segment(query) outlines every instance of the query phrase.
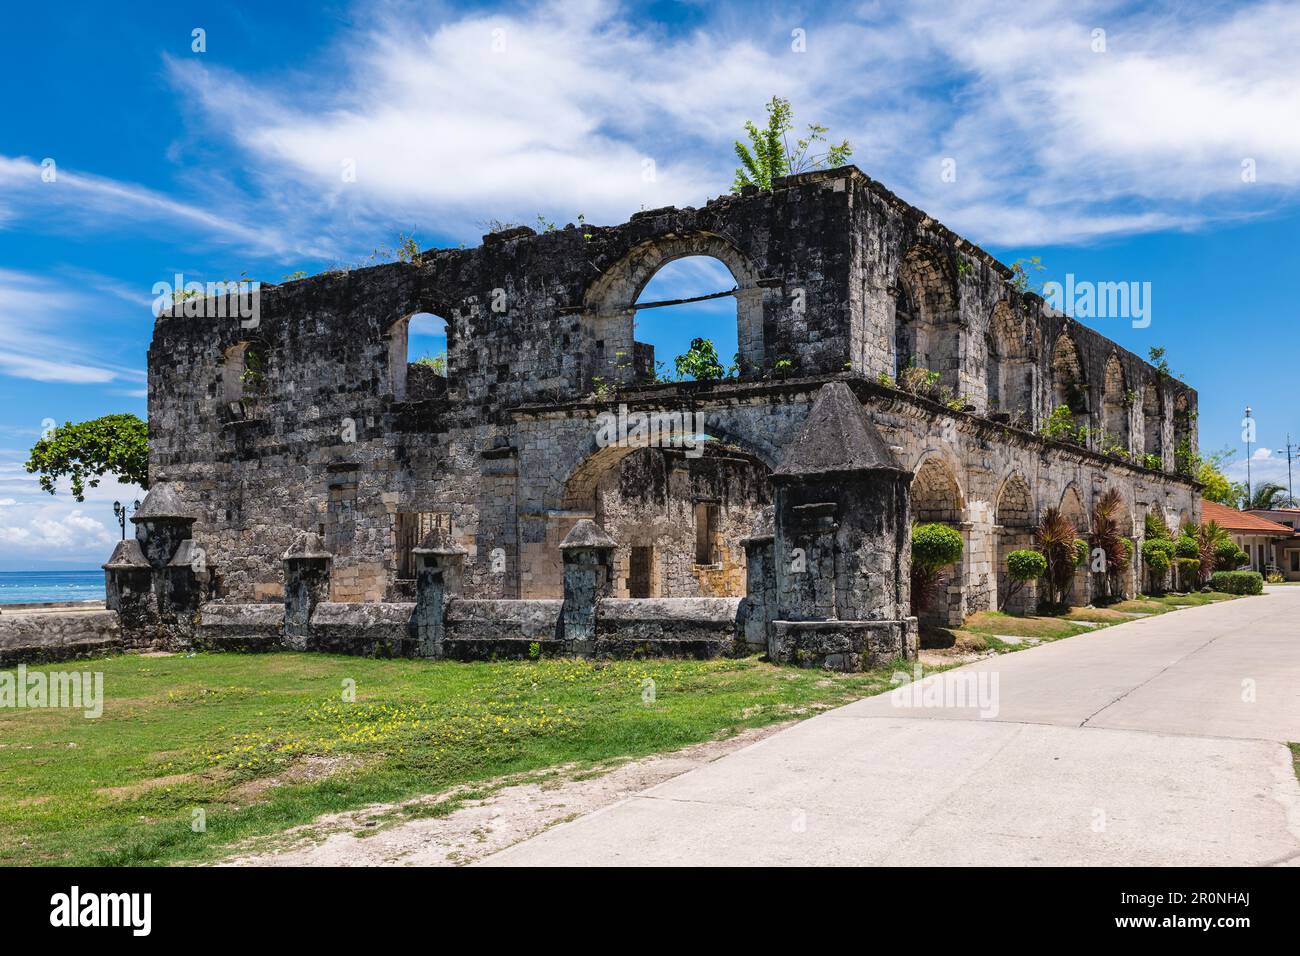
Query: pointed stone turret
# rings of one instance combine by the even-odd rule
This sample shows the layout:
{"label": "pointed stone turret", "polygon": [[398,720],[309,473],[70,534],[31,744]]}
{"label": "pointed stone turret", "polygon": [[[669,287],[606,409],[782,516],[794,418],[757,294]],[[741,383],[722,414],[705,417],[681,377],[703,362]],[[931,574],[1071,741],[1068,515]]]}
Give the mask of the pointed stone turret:
{"label": "pointed stone turret", "polygon": [[152,612],[153,598],[152,569],[142,550],[138,541],[132,538],[121,540],[117,545],[107,563],[102,566],[105,573],[106,599],[106,608],[119,614],[126,630],[144,627],[154,616]]}
{"label": "pointed stone turret", "polygon": [[765,618],[770,659],[854,671],[914,652],[915,619],[907,619],[908,578],[909,473],[900,467],[852,390],[844,382],[830,382],[820,389],[799,434],[785,449],[772,477],[775,490],[775,534],[772,546],[772,590],[760,563],[749,583],[750,597],[764,595],[762,610],[754,599],[746,622],[749,641],[757,638],[757,621]]}
{"label": "pointed stone turret", "polygon": [[885,442],[867,417],[863,407],[846,383],[830,382],[820,389],[801,432],[785,449],[772,479],[790,478],[863,471],[883,471],[902,472]]}
{"label": "pointed stone turret", "polygon": [[600,549],[616,547],[616,542],[598,525],[593,521],[585,518],[578,521],[558,546],[562,550],[585,548],[593,548]]}

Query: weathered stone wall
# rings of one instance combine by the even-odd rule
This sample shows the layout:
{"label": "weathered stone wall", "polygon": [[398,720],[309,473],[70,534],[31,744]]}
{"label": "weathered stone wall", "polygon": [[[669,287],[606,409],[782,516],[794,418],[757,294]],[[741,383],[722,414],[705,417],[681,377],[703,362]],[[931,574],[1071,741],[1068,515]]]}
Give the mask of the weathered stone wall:
{"label": "weathered stone wall", "polygon": [[[807,413],[812,394],[830,377],[847,377],[907,469],[937,457],[952,472],[967,555],[949,590],[949,613],[955,616],[996,602],[999,537],[994,524],[1001,481],[1019,473],[1030,486],[1033,513],[1056,504],[1072,484],[1087,508],[1107,483],[1123,488],[1136,526],[1147,507],[1195,516],[1195,487],[1171,474],[1177,441],[1195,442],[1195,392],[1009,284],[1009,270],[852,168],[784,179],[773,192],[721,197],[702,208],[643,211],[622,226],[497,233],[475,249],[430,250],[418,261],[329,274],[262,289],[258,324],[197,315],[193,299],[157,320],[150,356],[151,477],[173,481],[185,506],[197,516],[192,538],[208,552],[216,597],[229,602],[269,602],[282,598],[280,556],[301,531],[317,532],[333,559],[330,599],[336,603],[410,599],[413,582],[399,579],[398,535],[406,514],[446,524],[465,554],[465,597],[488,599],[560,597],[559,542],[582,517],[596,517],[600,488],[617,543],[615,594],[625,594],[634,522],[622,509],[631,498],[612,457],[596,443],[598,414],[619,404],[703,411],[708,433],[770,468]],[[644,385],[649,354],[632,341],[634,300],[657,269],[674,258],[704,254],[720,258],[735,276],[742,379],[721,384]],[[693,547],[694,525],[667,514],[659,548],[678,557],[660,570],[662,593],[736,593],[742,572],[737,544],[760,496],[750,488],[722,533],[727,553],[719,571],[688,570],[680,554]],[[419,311],[447,320],[448,373],[444,382],[406,368],[405,321]],[[919,364],[931,365],[967,414],[875,384],[878,376],[894,376],[901,345]],[[1063,397],[1078,405],[1079,422],[1092,426],[1091,450],[1042,441],[1030,433]],[[1095,454],[1112,446],[1095,435],[1126,421],[1128,450],[1159,455],[1165,474]],[[596,379],[623,388],[611,402],[590,399]]]}
{"label": "weathered stone wall", "polygon": [[124,639],[117,614],[110,611],[89,612],[80,610],[64,612],[52,611],[33,612],[11,611],[0,614],[0,666],[8,667],[21,663],[40,663],[64,661],[116,652],[124,647]]}

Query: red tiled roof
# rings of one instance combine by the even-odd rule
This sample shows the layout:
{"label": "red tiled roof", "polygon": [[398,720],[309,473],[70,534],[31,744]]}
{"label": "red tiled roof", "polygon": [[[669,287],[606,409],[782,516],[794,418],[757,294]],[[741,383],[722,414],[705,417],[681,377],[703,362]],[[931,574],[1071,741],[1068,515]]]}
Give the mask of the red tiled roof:
{"label": "red tiled roof", "polygon": [[1202,500],[1202,520],[1207,523],[1212,520],[1224,528],[1238,532],[1291,537],[1294,533],[1292,528],[1206,500]]}

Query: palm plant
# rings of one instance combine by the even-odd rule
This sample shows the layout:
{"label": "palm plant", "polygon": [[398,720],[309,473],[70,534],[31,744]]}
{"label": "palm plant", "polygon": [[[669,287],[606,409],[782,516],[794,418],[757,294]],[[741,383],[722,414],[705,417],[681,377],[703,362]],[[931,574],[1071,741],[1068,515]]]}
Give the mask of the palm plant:
{"label": "palm plant", "polygon": [[1197,570],[1198,584],[1204,586],[1217,565],[1217,549],[1223,542],[1231,540],[1227,530],[1212,520],[1196,528],[1192,536],[1198,548],[1200,564]]}
{"label": "palm plant", "polygon": [[1281,505],[1286,496],[1286,490],[1282,485],[1271,482],[1266,482],[1255,489],[1251,495],[1244,502],[1244,510],[1273,510]]}
{"label": "palm plant", "polygon": [[1036,542],[1047,563],[1046,574],[1051,604],[1063,604],[1072,586],[1076,559],[1076,534],[1074,524],[1056,508],[1048,508],[1044,513],[1042,522],[1035,532]]}
{"label": "palm plant", "polygon": [[1118,596],[1122,589],[1122,579],[1129,566],[1130,551],[1118,519],[1123,505],[1122,497],[1118,489],[1110,488],[1099,497],[1094,507],[1090,535],[1090,542],[1094,553],[1100,548],[1104,557],[1104,568],[1099,575],[1105,596],[1112,599]]}

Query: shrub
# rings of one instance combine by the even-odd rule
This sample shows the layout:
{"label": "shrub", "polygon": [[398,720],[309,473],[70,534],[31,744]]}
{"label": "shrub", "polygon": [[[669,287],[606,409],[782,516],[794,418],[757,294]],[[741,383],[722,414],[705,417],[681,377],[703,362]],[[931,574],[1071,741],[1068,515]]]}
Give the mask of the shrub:
{"label": "shrub", "polygon": [[1209,577],[1209,585],[1212,590],[1230,594],[1245,595],[1257,595],[1262,593],[1264,582],[1263,575],[1254,571],[1234,571],[1216,571]]}
{"label": "shrub", "polygon": [[1273,571],[1266,574],[1266,581],[1271,584],[1279,584],[1285,582],[1285,577],[1281,572]]}
{"label": "shrub", "polygon": [[1011,582],[1003,602],[1003,608],[1010,602],[1011,598],[1023,588],[1026,582],[1039,578],[1046,574],[1048,563],[1046,558],[1040,551],[1029,549],[1011,551],[1007,556],[1006,562],[1008,574]]}
{"label": "shrub", "polygon": [[963,542],[960,532],[947,525],[936,523],[914,525],[912,532],[912,590],[911,601],[913,614],[928,606],[938,580],[941,569],[959,561],[963,551]]}
{"label": "shrub", "polygon": [[1149,539],[1170,539],[1170,530],[1162,514],[1158,511],[1149,511],[1144,518],[1144,538]]}
{"label": "shrub", "polygon": [[1194,587],[1201,561],[1197,558],[1178,556],[1176,560],[1178,578],[1180,585],[1190,590],[1189,584]]}
{"label": "shrub", "polygon": [[1073,523],[1056,508],[1047,508],[1042,521],[1035,534],[1038,547],[1047,563],[1046,575],[1048,586],[1047,603],[1062,604],[1072,585],[1074,569],[1077,562],[1076,543],[1076,533]]}
{"label": "shrub", "polygon": [[1214,565],[1216,571],[1234,571],[1242,567],[1249,562],[1249,558],[1242,549],[1230,540],[1223,540],[1214,546]]}
{"label": "shrub", "polygon": [[1200,553],[1200,548],[1195,539],[1187,535],[1181,535],[1175,542],[1175,554],[1178,559],[1197,559],[1199,563]]}
{"label": "shrub", "polygon": [[1082,567],[1087,564],[1090,556],[1090,551],[1087,541],[1080,539],[1076,539],[1074,543],[1075,552],[1074,567]]}

